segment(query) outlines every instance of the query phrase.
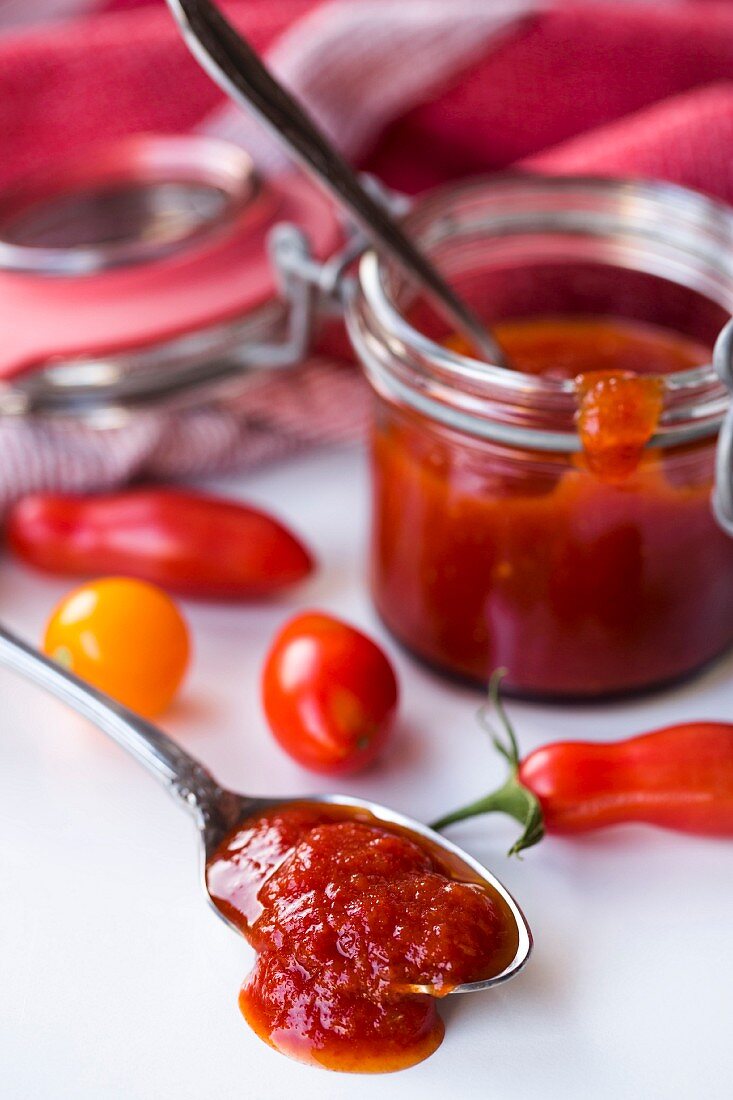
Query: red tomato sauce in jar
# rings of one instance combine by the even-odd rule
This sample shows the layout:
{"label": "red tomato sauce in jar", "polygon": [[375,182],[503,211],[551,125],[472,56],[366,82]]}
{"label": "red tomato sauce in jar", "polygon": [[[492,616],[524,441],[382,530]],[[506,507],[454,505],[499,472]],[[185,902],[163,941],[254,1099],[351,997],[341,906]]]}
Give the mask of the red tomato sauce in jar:
{"label": "red tomato sauce in jar", "polygon": [[346,1072],[389,1072],[411,1066],[435,1052],[445,1032],[435,1002],[461,983],[496,976],[513,961],[519,944],[516,923],[504,899],[459,859],[452,865],[423,838],[381,822],[362,810],[302,803],[268,811],[242,824],[221,846],[207,868],[208,888],[221,912],[238,927],[257,952],[257,960],[240,993],[240,1009],[255,1032],[277,1050],[299,1060]]}
{"label": "red tomato sauce in jar", "polygon": [[[496,326],[496,334],[515,367],[523,373],[576,382],[577,426],[583,450],[576,454],[539,453],[503,447],[435,423],[414,410],[378,403],[373,442],[374,485],[372,583],[377,609],[393,634],[418,656],[442,670],[484,684],[494,668],[507,667],[506,687],[518,693],[546,697],[596,697],[664,684],[705,664],[733,642],[733,542],[717,527],[710,509],[714,444],[708,439],[673,449],[647,445],[656,430],[662,408],[662,377],[709,362],[710,350],[676,333],[637,322],[598,317],[521,320]],[[448,345],[465,351],[456,339]]]}

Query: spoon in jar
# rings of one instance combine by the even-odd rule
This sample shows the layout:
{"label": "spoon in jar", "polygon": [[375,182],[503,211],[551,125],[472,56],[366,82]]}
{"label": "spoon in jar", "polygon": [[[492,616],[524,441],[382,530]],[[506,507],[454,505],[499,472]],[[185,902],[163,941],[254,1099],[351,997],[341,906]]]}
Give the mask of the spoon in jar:
{"label": "spoon in jar", "polygon": [[430,301],[479,354],[493,365],[511,367],[497,340],[463,299],[458,296],[423,253],[405,233],[386,208],[369,193],[356,174],[301,105],[275,78],[259,57],[210,0],[166,0],[191,52],[216,83],[236,102],[252,110],[297,159],[354,219],[374,246],[395,261],[425,292]]}
{"label": "spoon in jar", "polygon": [[[209,901],[222,919],[240,934],[239,930],[220,908],[209,890],[206,871],[222,842],[242,824],[274,808],[284,809],[290,805],[336,806],[363,811],[378,822],[416,835],[451,866],[464,866],[473,881],[479,881],[501,897],[515,924],[518,944],[514,958],[501,972],[491,977],[457,986],[452,992],[464,993],[488,988],[514,976],[526,962],[532,946],[531,933],[521,910],[504,886],[477,861],[425,825],[371,801],[338,795],[326,795],[292,798],[247,796],[221,787],[207,769],[158,728],[54,662],[4,628],[0,627],[0,664],[18,672],[72,707],[125,749],[167,788],[171,795],[191,813],[199,830],[203,885]],[[429,986],[414,986],[409,991],[431,993]]]}

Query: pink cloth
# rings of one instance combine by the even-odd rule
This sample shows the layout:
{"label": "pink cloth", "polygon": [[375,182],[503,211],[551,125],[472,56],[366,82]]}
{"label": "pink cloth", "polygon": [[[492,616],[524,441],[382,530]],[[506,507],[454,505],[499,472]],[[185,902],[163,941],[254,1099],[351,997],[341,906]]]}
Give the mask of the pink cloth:
{"label": "pink cloth", "polygon": [[[225,5],[228,13],[314,111],[350,156],[394,186],[411,191],[469,174],[520,164],[543,171],[589,171],[670,179],[733,201],[733,6],[712,0],[656,4],[561,4],[527,13],[528,3],[475,0],[410,0],[394,6],[387,34],[384,0],[252,0]],[[147,130],[166,132],[202,128],[226,133],[254,147],[261,160],[272,167],[279,159],[252,125],[222,106],[221,94],[190,57],[164,9],[136,5],[134,10],[97,14],[41,31],[11,31],[0,45],[0,186],[32,169],[116,135]],[[0,504],[39,487],[95,488],[139,477],[182,477],[254,463],[310,445],[352,437],[363,429],[367,394],[355,370],[324,359],[313,361],[285,377],[262,379],[224,413],[142,414],[123,428],[99,432],[63,425],[0,422]]]}

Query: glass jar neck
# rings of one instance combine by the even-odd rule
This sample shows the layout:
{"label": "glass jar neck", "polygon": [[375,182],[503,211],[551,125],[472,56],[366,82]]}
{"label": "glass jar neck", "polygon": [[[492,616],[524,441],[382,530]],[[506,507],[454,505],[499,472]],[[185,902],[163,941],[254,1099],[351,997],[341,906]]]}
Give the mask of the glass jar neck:
{"label": "glass jar neck", "polygon": [[[733,211],[724,205],[672,185],[591,178],[507,176],[478,180],[436,192],[418,202],[406,221],[407,229],[490,324],[518,316],[573,314],[616,316],[658,324],[710,346],[733,308]],[[440,341],[445,336],[401,273],[370,251],[361,260],[358,284],[347,309],[347,322],[354,345],[375,388],[386,397],[447,426],[503,444],[542,451],[578,451],[581,446],[575,427],[577,400],[575,381],[547,378],[493,366],[446,348]],[[651,445],[673,446],[718,433],[727,405],[727,393],[709,363],[701,367],[664,376],[664,411]]]}

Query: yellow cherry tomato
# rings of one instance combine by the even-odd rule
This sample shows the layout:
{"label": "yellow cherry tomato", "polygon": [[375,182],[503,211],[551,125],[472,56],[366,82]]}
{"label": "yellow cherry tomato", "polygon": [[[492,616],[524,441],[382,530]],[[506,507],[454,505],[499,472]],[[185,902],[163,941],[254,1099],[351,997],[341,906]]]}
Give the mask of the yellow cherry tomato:
{"label": "yellow cherry tomato", "polygon": [[138,713],[148,717],[161,713],[171,702],[184,677],[190,656],[189,632],[181,613],[168,595],[150,583],[123,577],[111,577],[89,582],[71,592],[55,609],[47,626],[43,646],[45,653],[87,681]]}

